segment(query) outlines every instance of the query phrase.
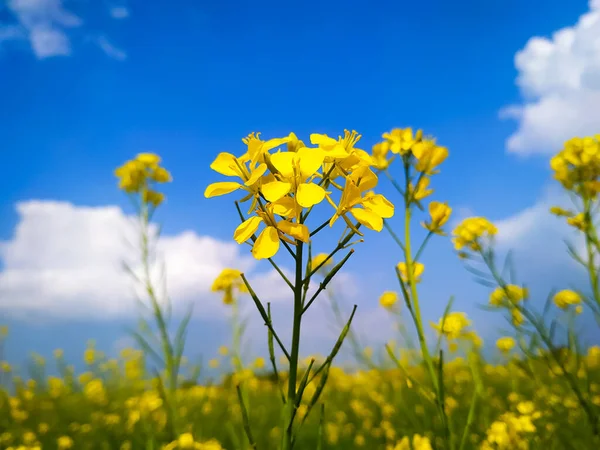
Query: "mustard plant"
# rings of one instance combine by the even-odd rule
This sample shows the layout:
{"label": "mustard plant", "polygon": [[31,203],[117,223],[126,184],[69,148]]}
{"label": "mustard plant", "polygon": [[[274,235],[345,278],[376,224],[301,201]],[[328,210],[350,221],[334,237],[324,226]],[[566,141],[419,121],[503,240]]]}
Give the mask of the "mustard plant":
{"label": "mustard plant", "polygon": [[[241,275],[259,312],[267,327],[269,342],[274,339],[288,362],[287,391],[283,398],[284,403],[281,450],[290,450],[294,447],[299,429],[305,421],[298,423],[297,410],[307,387],[317,376],[321,375],[318,387],[310,400],[304,420],[317,403],[325,385],[331,364],[348,332],[356,307],[326,360],[313,370],[313,360],[298,381],[302,318],[308,309],[352,254],[352,250],[328,272],[313,295],[308,297],[311,281],[317,272],[340,251],[356,243],[350,240],[355,236],[363,236],[360,226],[381,232],[384,218],[393,216],[394,207],[383,195],[372,192],[379,180],[372,170],[373,160],[365,151],[354,146],[361,136],[354,132],[347,132],[336,140],[324,134],[310,134],[312,147],[308,147],[292,133],[286,137],[263,141],[258,134],[251,134],[242,140],[248,148],[240,158],[230,153],[220,153],[211,165],[212,169],[221,175],[237,178],[242,182],[228,181],[213,183],[206,188],[205,196],[209,198],[239,191],[246,193],[240,202],[250,202],[246,218],[236,201],[241,222],[234,232],[234,240],[240,244],[249,243],[252,255],[259,260],[267,259],[291,290],[293,301],[293,322],[289,349],[284,345],[271,320],[270,305],[264,305],[250,285],[245,275]],[[341,217],[346,226],[336,246],[328,253],[328,257],[314,268],[312,264],[312,237],[328,226],[332,227]],[[273,259],[282,247],[291,256],[294,267],[294,280],[289,280]],[[326,220],[319,225],[309,224],[308,220],[315,207],[322,208],[327,202],[333,207]],[[248,439],[254,447],[250,426],[247,421],[246,426]]]}

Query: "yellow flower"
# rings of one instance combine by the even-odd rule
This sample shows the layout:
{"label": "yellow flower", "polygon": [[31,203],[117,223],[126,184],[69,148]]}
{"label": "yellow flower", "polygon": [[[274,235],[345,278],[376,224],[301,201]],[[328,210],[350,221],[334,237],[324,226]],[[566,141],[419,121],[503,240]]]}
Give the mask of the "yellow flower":
{"label": "yellow flower", "polygon": [[571,211],[562,209],[562,208],[555,206],[554,206],[550,208],[550,212],[558,217],[573,217],[575,214]]}
{"label": "yellow flower", "polygon": [[319,270],[324,271],[325,269],[333,264],[333,258],[326,259],[329,257],[329,254],[324,253],[320,253],[312,259],[311,265],[313,272],[319,265],[323,264]]}
{"label": "yellow flower", "polygon": [[553,300],[556,306],[563,310],[567,308],[572,305],[579,305],[582,301],[581,296],[577,293],[571,290],[562,290],[555,294]]}
{"label": "yellow flower", "polygon": [[0,339],[1,339],[7,336],[9,331],[8,326],[4,325],[0,326]]}
{"label": "yellow flower", "polygon": [[171,175],[167,170],[159,166],[160,160],[160,156],[150,153],[139,153],[134,160],[127,161],[124,165],[115,170],[115,174],[119,179],[119,187],[126,192],[131,193],[142,193],[143,197],[143,201],[154,204],[156,206],[162,202],[164,196],[149,188],[149,181],[160,183],[171,182]]}
{"label": "yellow flower", "polygon": [[516,345],[515,340],[511,337],[502,337],[497,340],[496,345],[499,350],[503,353],[507,353],[511,351],[515,346]]}
{"label": "yellow flower", "polygon": [[213,359],[209,360],[209,367],[214,368],[218,368],[220,364],[219,360],[217,359]]}
{"label": "yellow flower", "polygon": [[436,330],[450,339],[456,339],[463,336],[465,328],[467,328],[471,323],[466,314],[462,312],[452,312],[447,314],[445,318],[441,318],[438,324],[431,323],[431,326]]}
{"label": "yellow flower", "polygon": [[429,204],[429,213],[431,218],[431,222],[422,222],[422,226],[430,231],[440,235],[444,234],[441,228],[449,219],[452,211],[452,208],[447,205],[449,204],[434,201]]}
{"label": "yellow flower", "polygon": [[309,181],[315,175],[323,163],[325,155],[320,149],[310,149],[305,147],[300,149],[296,152],[279,152],[272,155],[270,161],[273,166],[276,170],[276,180],[263,184],[261,191],[268,202],[277,202],[289,193],[293,193],[295,201],[304,208],[309,208],[323,201],[326,193],[324,188]]}
{"label": "yellow flower", "polygon": [[62,436],[57,439],[57,445],[59,450],[64,450],[71,449],[73,446],[73,441],[70,437],[66,436]]}
{"label": "yellow flower", "polygon": [[526,288],[511,284],[505,286],[505,288],[499,287],[494,290],[490,296],[489,304],[493,306],[502,306],[509,307],[515,304],[528,297],[529,293],[527,288]]}
{"label": "yellow flower", "polygon": [[257,357],[255,360],[254,364],[255,368],[260,369],[264,368],[265,366],[265,362],[264,358],[260,357]]}
{"label": "yellow flower", "polygon": [[220,346],[218,351],[221,356],[225,356],[227,355],[229,351],[228,347],[224,346]]}
{"label": "yellow flower", "polygon": [[453,241],[455,249],[459,251],[466,247],[474,251],[480,251],[482,248],[480,240],[486,236],[491,237],[497,234],[497,229],[493,224],[483,217],[472,217],[463,220],[453,231]]}
{"label": "yellow flower", "polygon": [[426,139],[415,144],[412,148],[412,153],[418,161],[415,167],[417,171],[422,172],[428,175],[433,175],[439,171],[433,170],[442,163],[448,156],[448,149],[445,147],[441,147],[436,145],[434,140]]}
{"label": "yellow flower", "polygon": [[385,291],[381,296],[379,300],[380,305],[385,308],[388,309],[392,308],[397,302],[398,300],[398,296],[397,292],[389,291]]}
{"label": "yellow flower", "polygon": [[96,359],[96,353],[94,349],[93,348],[89,348],[85,350],[84,355],[84,359],[87,365],[93,365]]}
{"label": "yellow flower", "polygon": [[211,287],[212,292],[224,292],[223,302],[228,305],[234,303],[235,300],[234,295],[234,290],[240,293],[247,293],[248,290],[246,285],[241,277],[241,271],[229,268],[225,268],[214,281]]}
{"label": "yellow flower", "polygon": [[339,217],[343,218],[348,226],[359,234],[354,225],[347,217],[346,214],[350,213],[359,223],[370,229],[378,232],[383,229],[383,219],[392,217],[394,213],[394,206],[383,195],[368,193],[363,196],[361,189],[348,177],[339,202],[337,206],[328,196],[328,201],[336,208],[336,212],[332,217],[330,221],[330,227],[332,227]]}
{"label": "yellow flower", "polygon": [[411,127],[403,129],[394,129],[389,132],[384,133],[382,137],[387,140],[390,146],[390,151],[395,154],[405,155],[412,149],[414,145],[422,139],[422,130],[418,130],[414,135]]}
{"label": "yellow flower", "polygon": [[274,214],[273,203],[268,203],[265,210],[256,209],[257,216],[252,216],[237,227],[234,233],[234,240],[239,244],[246,242],[255,234],[262,222],[266,225],[265,229],[261,232],[252,247],[252,253],[256,260],[272,258],[278,252],[280,245],[280,240],[282,239],[292,244],[296,243],[286,236],[287,235],[306,243],[309,242],[309,230],[305,225],[287,220],[276,221]]}
{"label": "yellow flower", "polygon": [[419,201],[429,196],[433,193],[433,189],[429,189],[430,179],[424,176],[419,179],[416,188],[414,187],[413,183],[409,183],[409,190],[410,198]]}
{"label": "yellow flower", "polygon": [[[417,283],[421,281],[420,278],[424,271],[424,264],[417,262],[413,263],[413,280]],[[397,266],[401,276],[402,282],[408,283],[409,281],[408,273],[407,268],[405,262],[400,262]]]}

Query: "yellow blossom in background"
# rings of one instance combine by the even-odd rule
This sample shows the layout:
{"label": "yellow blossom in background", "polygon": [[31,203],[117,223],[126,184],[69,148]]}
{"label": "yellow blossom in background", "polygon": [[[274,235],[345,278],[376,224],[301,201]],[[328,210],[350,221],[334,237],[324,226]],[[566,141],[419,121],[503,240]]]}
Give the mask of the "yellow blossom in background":
{"label": "yellow blossom in background", "polygon": [[241,271],[229,268],[225,268],[213,282],[211,289],[212,292],[223,292],[223,303],[229,305],[235,302],[234,291],[240,293],[249,293],[246,285],[241,277]]}
{"label": "yellow blossom in background", "polygon": [[[321,253],[317,255],[312,259],[311,266],[313,271],[322,264],[323,264],[320,268],[319,270],[324,272],[327,268],[333,265],[333,258],[328,259],[329,255],[325,253]],[[326,261],[324,264],[322,262]]]}
{"label": "yellow blossom in background", "polygon": [[483,217],[471,217],[463,220],[453,231],[453,241],[455,249],[459,251],[466,247],[471,250],[476,252],[482,250],[481,240],[486,237],[492,237],[497,234],[497,229],[493,224]]}
{"label": "yellow blossom in background", "polygon": [[381,306],[387,309],[389,309],[393,307],[397,302],[399,297],[398,298],[398,293],[393,291],[385,291],[380,297],[379,302]]}
{"label": "yellow blossom in background", "polygon": [[382,137],[386,140],[389,145],[389,149],[393,154],[407,155],[414,145],[422,139],[423,134],[422,130],[419,130],[414,134],[412,128],[401,129],[397,128],[383,134]]}
{"label": "yellow blossom in background", "polygon": [[66,436],[62,436],[57,439],[57,445],[59,450],[67,450],[72,448],[74,444],[73,440],[70,437]]}
{"label": "yellow blossom in background", "polygon": [[[413,263],[413,279],[415,283],[420,282],[420,278],[424,271],[424,264],[417,262]],[[405,262],[400,262],[397,266],[401,276],[402,282],[408,283],[409,279],[407,267]]]}
{"label": "yellow blossom in background", "polygon": [[4,325],[0,326],[0,339],[5,338],[8,334],[9,331],[8,326]]}
{"label": "yellow blossom in background", "polygon": [[579,305],[582,301],[581,296],[577,293],[571,290],[562,290],[554,295],[553,300],[556,306],[563,310],[567,308],[572,305]]}
{"label": "yellow blossom in background", "polygon": [[515,285],[510,284],[503,287],[498,287],[491,293],[489,301],[490,305],[499,307],[502,306],[509,308],[523,300],[528,298],[529,294],[529,289]]}
{"label": "yellow blossom in background", "polygon": [[401,439],[395,446],[388,446],[387,449],[390,450],[434,450],[428,437],[415,434],[412,439],[406,436]]}
{"label": "yellow blossom in background", "polygon": [[428,230],[434,233],[442,235],[444,233],[441,227],[446,224],[450,217],[452,212],[452,208],[445,203],[434,201],[429,204],[428,210],[429,208],[430,222],[422,222],[421,225]]}
{"label": "yellow blossom in background", "polygon": [[465,329],[471,325],[471,323],[466,314],[462,312],[449,312],[445,318],[440,319],[438,324],[432,323],[430,324],[435,330],[444,335],[449,339],[453,340],[464,336]]}
{"label": "yellow blossom in background", "polygon": [[261,369],[265,367],[265,362],[264,358],[261,357],[257,357],[254,362],[254,367],[258,369]]}
{"label": "yellow blossom in background", "polygon": [[157,155],[150,153],[139,153],[134,160],[128,161],[122,166],[115,170],[116,177],[119,178],[119,188],[128,193],[137,193],[141,194],[143,202],[157,206],[162,203],[164,199],[164,195],[152,188],[154,183],[165,183],[171,181],[171,175],[167,170],[160,166],[161,158]]}
{"label": "yellow blossom in background", "polygon": [[429,189],[430,179],[426,177],[421,177],[417,183],[416,188],[412,182],[409,185],[409,192],[410,198],[415,199],[413,200],[419,201],[433,194],[433,189]]}
{"label": "yellow blossom in background", "polygon": [[516,344],[515,340],[511,337],[502,337],[497,340],[496,343],[497,348],[503,353],[507,353],[511,351],[515,346]]}
{"label": "yellow blossom in background", "polygon": [[209,362],[209,367],[214,368],[218,368],[220,364],[219,360],[217,359],[210,359]]}
{"label": "yellow blossom in background", "polygon": [[412,153],[416,159],[415,169],[428,175],[432,175],[439,172],[435,170],[448,156],[448,148],[436,145],[435,140],[429,139],[424,139],[419,142],[415,143],[412,148]]}
{"label": "yellow blossom in background", "polygon": [[229,352],[229,350],[227,346],[220,346],[218,352],[221,356],[226,356]]}

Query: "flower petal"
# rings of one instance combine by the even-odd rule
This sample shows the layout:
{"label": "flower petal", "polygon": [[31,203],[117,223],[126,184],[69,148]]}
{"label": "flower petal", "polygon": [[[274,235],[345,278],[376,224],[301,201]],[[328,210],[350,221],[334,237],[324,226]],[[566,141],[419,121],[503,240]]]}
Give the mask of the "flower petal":
{"label": "flower petal", "polygon": [[270,160],[272,164],[278,172],[280,172],[283,177],[287,178],[291,178],[294,174],[294,163],[297,157],[297,154],[293,152],[279,152],[271,155]]}
{"label": "flower petal", "polygon": [[368,228],[380,232],[383,228],[383,221],[382,217],[369,210],[358,208],[354,208],[349,211],[354,217],[357,221]]}
{"label": "flower petal", "polygon": [[278,251],[280,244],[278,231],[275,227],[269,226],[262,231],[253,246],[252,253],[255,259],[267,259],[273,257]]}
{"label": "flower petal", "polygon": [[324,152],[319,149],[310,149],[305,147],[298,150],[297,155],[298,155],[300,172],[303,178],[302,181],[315,174],[319,169],[322,165],[324,160]]}
{"label": "flower petal", "polygon": [[303,224],[294,223],[287,220],[283,220],[277,223],[277,228],[286,234],[295,238],[303,242],[308,243],[310,238],[308,228]]}
{"label": "flower petal", "polygon": [[251,186],[256,183],[259,179],[261,177],[262,177],[267,170],[267,166],[265,163],[261,163],[261,164],[251,171],[250,177],[249,178],[245,183],[246,186]]}
{"label": "flower petal", "polygon": [[394,205],[381,194],[375,194],[370,196],[366,196],[363,201],[363,206],[374,212],[378,215],[383,218],[389,218],[393,217],[394,213]]}
{"label": "flower petal", "polygon": [[305,208],[309,208],[321,202],[325,197],[326,192],[322,187],[316,184],[312,183],[303,183],[298,186],[296,194],[296,200],[299,205]]}
{"label": "flower petal", "polygon": [[261,190],[267,201],[271,202],[275,202],[279,200],[289,193],[291,188],[291,184],[287,182],[279,181],[274,181],[262,185]]}
{"label": "flower petal", "polygon": [[213,162],[210,166],[211,169],[223,175],[228,176],[236,176],[241,177],[242,173],[237,163],[237,158],[232,154],[225,152],[221,152],[223,153],[219,153]]}
{"label": "flower petal", "polygon": [[217,196],[225,195],[235,191],[243,187],[241,184],[236,182],[216,182],[218,183],[213,183],[208,186],[207,187],[203,195],[207,198],[211,198]]}
{"label": "flower petal", "polygon": [[239,244],[246,242],[256,231],[263,219],[257,216],[253,216],[248,219],[239,225],[236,229],[234,233],[234,240]]}

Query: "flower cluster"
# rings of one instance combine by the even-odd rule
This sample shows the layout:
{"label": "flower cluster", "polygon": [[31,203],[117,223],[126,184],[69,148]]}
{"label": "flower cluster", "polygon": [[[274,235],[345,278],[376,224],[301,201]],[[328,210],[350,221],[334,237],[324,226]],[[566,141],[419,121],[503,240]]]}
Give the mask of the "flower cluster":
{"label": "flower cluster", "polygon": [[483,343],[480,337],[476,333],[475,331],[467,329],[471,326],[471,322],[465,313],[461,312],[450,312],[445,317],[441,318],[437,324],[432,322],[430,324],[437,332],[447,338],[450,346],[450,350],[454,352],[457,348],[457,342],[459,340],[472,342],[476,347],[480,347]]}
{"label": "flower cluster", "polygon": [[571,290],[562,290],[554,295],[553,300],[556,306],[561,309],[564,310],[568,309],[571,306],[575,306],[575,311],[580,314],[581,310],[581,305],[582,299],[580,295],[576,292]]}
{"label": "flower cluster", "polygon": [[[278,252],[281,241],[293,245],[298,241],[308,243],[311,235],[305,221],[312,208],[325,200],[332,205],[335,210],[330,220],[330,227],[341,217],[350,229],[359,234],[357,225],[352,222],[349,216],[365,227],[377,231],[383,229],[383,219],[394,216],[394,206],[382,195],[371,191],[377,186],[378,178],[371,168],[375,164],[369,154],[355,146],[361,136],[354,132],[347,132],[336,139],[323,134],[312,134],[309,139],[314,147],[308,147],[292,133],[286,137],[262,141],[259,134],[253,133],[243,140],[248,150],[240,157],[227,153],[220,153],[211,165],[212,169],[221,175],[239,178],[242,182],[230,181],[213,183],[206,188],[205,196],[209,198],[243,190],[248,194],[240,201],[252,201],[249,210],[253,214],[234,231],[234,239],[240,244],[252,239],[254,243],[252,253],[256,259],[269,259]],[[341,193],[339,201],[333,200],[331,187]],[[255,237],[261,224],[265,228]],[[285,150],[280,149],[285,144]]]}
{"label": "flower cluster", "polygon": [[205,442],[200,442],[196,441],[191,433],[184,433],[175,441],[162,447],[162,450],[223,450],[223,448],[218,441],[212,440]]}
{"label": "flower cluster", "polygon": [[159,192],[153,188],[153,184],[158,183],[165,183],[171,181],[171,175],[166,169],[160,166],[161,158],[157,155],[150,153],[139,153],[134,160],[128,161],[123,165],[115,170],[115,174],[119,179],[119,188],[128,193],[136,193],[141,194],[143,202],[157,206],[164,201],[164,194]]}
{"label": "flower cluster", "polygon": [[472,217],[463,220],[453,231],[453,238],[452,240],[456,250],[459,251],[466,247],[472,251],[477,252],[482,250],[482,239],[486,237],[491,238],[497,234],[497,229],[493,224],[483,217]]}
{"label": "flower cluster", "polygon": [[211,287],[211,292],[223,292],[223,303],[228,305],[233,304],[235,300],[234,291],[241,293],[249,293],[246,285],[241,278],[241,272],[238,270],[229,268],[225,268],[214,281]]}
{"label": "flower cluster", "polygon": [[412,437],[412,439],[407,436],[403,437],[395,446],[388,446],[386,450],[432,450],[432,446],[430,441],[427,437],[416,434]]}
{"label": "flower cluster", "polygon": [[499,419],[492,423],[487,432],[486,440],[481,445],[481,450],[526,450],[530,448],[529,441],[529,435],[537,430],[534,421],[540,417],[540,413],[534,410],[534,405],[530,402],[521,402],[517,407],[519,414],[508,412],[502,415]]}
{"label": "flower cluster", "polygon": [[551,167],[554,172],[554,178],[560,182],[565,189],[572,191],[585,198],[595,199],[600,191],[600,181],[598,181],[600,174],[600,134],[595,136],[582,138],[576,137],[569,140],[564,144],[564,148],[552,158],[550,163]]}

